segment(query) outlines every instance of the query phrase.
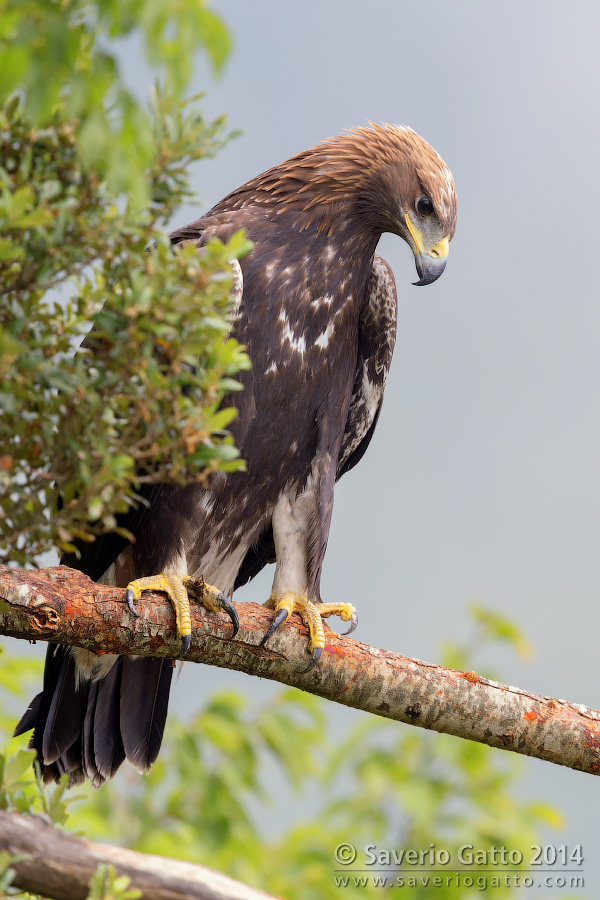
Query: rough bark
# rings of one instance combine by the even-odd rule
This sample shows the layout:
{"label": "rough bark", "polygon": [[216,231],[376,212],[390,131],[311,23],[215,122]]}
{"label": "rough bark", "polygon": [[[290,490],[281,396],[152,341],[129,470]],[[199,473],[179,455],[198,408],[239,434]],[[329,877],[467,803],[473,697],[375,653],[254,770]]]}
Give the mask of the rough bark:
{"label": "rough bark", "polygon": [[[258,647],[273,614],[257,604],[237,603],[241,627],[235,639],[230,641],[231,624],[224,613],[210,613],[195,604],[192,611],[193,642],[185,660],[235,669],[290,685],[340,703],[392,719],[532,756],[593,774],[600,774],[600,711],[486,680],[473,672],[456,671],[386,651],[338,635],[326,628],[326,648],[319,665],[307,674],[307,631],[295,615],[270,639],[268,648]],[[63,567],[34,571],[22,571],[0,567],[0,633],[30,640],[38,639],[76,645],[98,652],[112,652],[173,657],[179,654],[171,605],[164,595],[148,593],[139,602],[140,619],[133,618],[124,601],[125,590],[96,584],[80,572]]]}
{"label": "rough bark", "polygon": [[117,876],[127,876],[131,879],[130,888],[141,890],[144,900],[274,900],[271,896],[204,866],[94,842],[68,835],[54,828],[38,816],[30,817],[11,812],[0,810],[0,847],[12,856],[23,855],[24,859],[11,864],[16,873],[13,884],[22,890],[40,894],[54,900],[86,900],[89,882],[100,864],[113,865]]}

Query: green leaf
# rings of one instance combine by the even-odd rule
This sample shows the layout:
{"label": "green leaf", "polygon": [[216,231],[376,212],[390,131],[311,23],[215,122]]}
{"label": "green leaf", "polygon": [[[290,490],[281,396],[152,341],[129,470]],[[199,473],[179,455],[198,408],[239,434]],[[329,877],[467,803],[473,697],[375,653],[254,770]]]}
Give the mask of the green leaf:
{"label": "green leaf", "polygon": [[31,770],[35,756],[34,751],[24,750],[20,750],[16,755],[8,759],[5,766],[4,773],[4,778],[8,783],[15,782],[27,771]]}

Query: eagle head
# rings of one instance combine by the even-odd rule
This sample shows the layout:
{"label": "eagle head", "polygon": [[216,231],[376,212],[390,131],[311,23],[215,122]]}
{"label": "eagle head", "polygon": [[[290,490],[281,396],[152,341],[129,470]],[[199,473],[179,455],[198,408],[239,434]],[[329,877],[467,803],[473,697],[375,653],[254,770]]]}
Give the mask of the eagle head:
{"label": "eagle head", "polygon": [[368,214],[377,229],[398,234],[408,243],[414,254],[419,279],[415,285],[427,285],[439,278],[445,268],[449,247],[456,225],[456,194],[453,179],[449,169],[436,151],[412,129],[405,126],[377,125],[371,124],[369,128],[356,129],[349,134],[356,147],[360,146],[365,154],[360,202],[363,212]]}
{"label": "eagle head", "polygon": [[329,239],[354,240],[354,253],[364,253],[370,259],[382,232],[399,234],[413,250],[419,278],[418,285],[430,284],[443,273],[447,260],[449,243],[455,231],[456,217],[456,196],[453,179],[449,169],[435,150],[410,127],[368,123],[370,127],[360,127],[331,138],[300,153],[263,173],[226,197],[211,212],[230,214],[231,210],[249,208],[260,211],[260,220],[270,216],[275,219],[288,213],[288,221],[294,231],[301,233],[325,233]]}

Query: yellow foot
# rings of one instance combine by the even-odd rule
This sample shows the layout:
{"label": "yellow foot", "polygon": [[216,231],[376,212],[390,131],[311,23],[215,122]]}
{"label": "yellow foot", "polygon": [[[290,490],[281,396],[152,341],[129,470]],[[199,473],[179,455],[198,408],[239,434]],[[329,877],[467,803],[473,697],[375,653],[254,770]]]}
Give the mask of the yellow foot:
{"label": "yellow foot", "polygon": [[269,608],[274,609],[275,615],[271,625],[261,642],[259,646],[264,646],[266,642],[278,627],[286,621],[293,612],[298,613],[309,631],[310,639],[308,651],[312,654],[311,663],[305,671],[310,671],[319,660],[322,654],[325,644],[325,639],[322,619],[336,614],[344,621],[350,621],[350,628],[343,634],[350,634],[357,626],[358,622],[356,610],[351,604],[341,603],[331,603],[325,604],[312,602],[304,596],[289,592],[285,592],[279,595],[273,594],[265,604]]}
{"label": "yellow foot", "polygon": [[160,573],[158,575],[140,578],[129,583],[126,592],[126,601],[130,610],[135,616],[139,616],[134,604],[144,590],[153,590],[167,593],[175,611],[176,621],[176,631],[182,642],[182,656],[188,652],[191,641],[191,626],[190,599],[200,602],[204,607],[212,611],[223,609],[232,621],[233,627],[232,638],[236,635],[239,628],[239,622],[236,610],[230,600],[215,587],[206,583],[202,577],[198,578],[191,576]]}

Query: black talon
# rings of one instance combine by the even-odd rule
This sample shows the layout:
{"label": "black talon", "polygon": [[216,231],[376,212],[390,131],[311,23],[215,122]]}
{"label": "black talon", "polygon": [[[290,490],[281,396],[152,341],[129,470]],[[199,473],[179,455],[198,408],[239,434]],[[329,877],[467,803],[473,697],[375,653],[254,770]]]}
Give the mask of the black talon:
{"label": "black talon", "polygon": [[323,647],[316,647],[313,651],[311,660],[309,664],[305,669],[301,670],[301,674],[305,674],[309,672],[316,666],[320,659],[323,651]]}
{"label": "black talon", "polygon": [[185,656],[188,652],[191,644],[191,635],[183,635],[181,639],[181,656]]}
{"label": "black talon", "polygon": [[237,635],[239,628],[239,618],[236,610],[230,599],[220,592],[217,597],[217,602],[230,618],[233,626],[233,630],[230,639],[232,639]]}
{"label": "black talon", "polygon": [[356,628],[358,624],[358,617],[356,611],[352,613],[350,621],[350,626],[347,631],[342,633],[343,636],[347,635],[353,632]]}
{"label": "black talon", "polygon": [[279,626],[285,622],[289,614],[287,609],[280,609],[275,615],[269,628],[258,646],[263,647],[271,635],[276,631]]}
{"label": "black talon", "polygon": [[140,615],[135,608],[133,604],[134,598],[134,594],[131,589],[127,589],[125,598],[129,609],[135,617],[140,617]]}

